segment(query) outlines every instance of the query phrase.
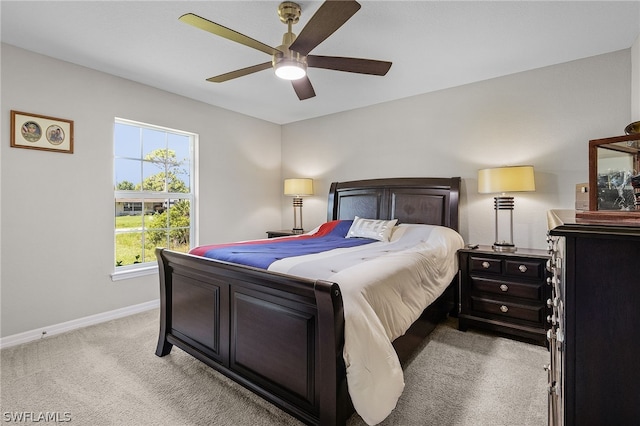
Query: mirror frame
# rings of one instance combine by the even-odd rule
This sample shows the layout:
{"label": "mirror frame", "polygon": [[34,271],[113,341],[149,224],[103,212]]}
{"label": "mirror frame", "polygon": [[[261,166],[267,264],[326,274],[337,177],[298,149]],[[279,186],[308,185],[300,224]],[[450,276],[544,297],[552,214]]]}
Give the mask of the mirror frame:
{"label": "mirror frame", "polygon": [[[598,166],[598,148],[604,145],[621,142],[640,140],[640,133],[601,139],[589,140],[589,211],[581,213],[584,217],[588,216],[596,219],[600,217],[604,219],[611,220],[619,219],[624,221],[629,220],[636,220],[640,221],[640,210],[620,211],[622,210],[598,210],[598,190],[597,186]],[[636,171],[640,173],[640,151],[633,148],[627,150],[622,147],[617,147],[620,149],[613,149],[622,152],[626,152],[635,156],[633,160]]]}

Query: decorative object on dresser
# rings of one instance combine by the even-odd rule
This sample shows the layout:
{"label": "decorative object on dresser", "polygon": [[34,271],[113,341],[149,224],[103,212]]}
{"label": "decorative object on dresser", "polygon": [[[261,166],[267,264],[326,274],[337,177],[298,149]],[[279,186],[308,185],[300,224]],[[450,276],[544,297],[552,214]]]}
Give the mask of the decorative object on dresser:
{"label": "decorative object on dresser", "polygon": [[582,183],[576,184],[575,197],[575,210],[579,210],[583,211],[585,210],[589,210],[589,200],[588,183]]}
{"label": "decorative object on dresser", "polygon": [[634,183],[640,180],[640,133],[631,133],[627,135],[589,141],[589,210],[576,212],[575,216],[578,221],[582,220],[590,222],[599,221],[604,223],[612,221],[617,222],[623,221],[633,224],[640,224],[640,211]]}
{"label": "decorative object on dresser", "polygon": [[550,354],[550,363],[547,367],[549,379],[549,426],[626,425],[637,424],[640,417],[640,371],[638,367],[640,348],[640,281],[638,273],[638,263],[640,259],[640,227],[621,220],[616,224],[605,224],[582,219],[578,224],[575,217],[559,211],[550,211],[548,215],[550,227],[548,242],[552,258],[549,266],[553,273],[552,288],[553,324],[548,334]]}
{"label": "decorative object on dresser", "polygon": [[[535,191],[534,171],[532,166],[510,166],[506,167],[491,168],[479,170],[478,175],[478,193],[499,193],[502,195],[494,197],[495,223],[495,242],[492,248],[496,251],[505,252],[513,252],[517,250],[513,242],[513,219],[514,197],[506,196],[506,192],[516,192]],[[509,240],[499,239],[499,211],[509,211]]]}
{"label": "decorative object on dresser", "polygon": [[636,121],[631,123],[625,127],[625,133],[628,135],[636,134],[640,134],[640,121]]}
{"label": "decorative object on dresser", "polygon": [[[288,196],[293,196],[294,226],[292,230],[294,234],[300,234],[304,232],[302,220],[302,210],[303,202],[302,197],[305,196],[313,195],[313,180],[306,178],[294,178],[292,179],[285,179],[284,184],[284,194]],[[297,222],[299,217],[299,223]]]}
{"label": "decorative object on dresser", "polygon": [[478,327],[511,335],[543,345],[546,343],[546,330],[551,326],[548,322],[550,287],[547,283],[546,263],[550,257],[545,250],[519,249],[518,254],[495,252],[490,246],[480,246],[476,248],[466,248],[458,251],[460,272],[459,277],[459,329],[465,331],[470,326]]}

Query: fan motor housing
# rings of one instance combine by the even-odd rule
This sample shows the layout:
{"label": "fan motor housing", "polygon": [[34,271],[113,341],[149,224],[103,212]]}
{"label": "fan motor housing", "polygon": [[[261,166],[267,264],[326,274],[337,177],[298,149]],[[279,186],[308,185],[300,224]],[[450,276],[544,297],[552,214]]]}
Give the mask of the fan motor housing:
{"label": "fan motor housing", "polygon": [[299,5],[294,2],[287,1],[281,3],[278,8],[278,14],[281,21],[286,24],[290,23],[294,24],[298,22],[301,15],[301,9]]}

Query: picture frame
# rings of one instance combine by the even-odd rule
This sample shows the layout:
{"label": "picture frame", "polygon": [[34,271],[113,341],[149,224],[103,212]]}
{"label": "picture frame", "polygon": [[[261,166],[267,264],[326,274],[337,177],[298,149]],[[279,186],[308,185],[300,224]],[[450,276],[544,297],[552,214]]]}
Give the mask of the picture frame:
{"label": "picture frame", "polygon": [[32,149],[73,154],[74,146],[74,124],[72,120],[63,119],[54,117],[11,110],[11,147]]}

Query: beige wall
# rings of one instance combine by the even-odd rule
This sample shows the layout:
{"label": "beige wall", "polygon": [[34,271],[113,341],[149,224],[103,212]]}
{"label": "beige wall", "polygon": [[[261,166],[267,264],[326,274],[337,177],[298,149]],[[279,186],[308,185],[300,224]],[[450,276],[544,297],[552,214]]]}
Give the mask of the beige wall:
{"label": "beige wall", "polygon": [[[588,181],[588,143],[590,139],[621,135],[630,119],[631,53],[626,50],[512,75],[283,126],[283,177],[313,177],[316,181],[316,196],[305,199],[304,209],[306,229],[326,220],[326,195],[331,181],[387,177],[416,176],[460,176],[464,179],[461,206],[461,232],[467,242],[489,244],[494,241],[493,202],[491,195],[477,193],[477,169],[505,165],[530,164],[534,166],[537,188],[535,193],[516,194],[516,208],[514,212],[514,243],[522,247],[545,248],[546,211],[553,208],[573,208],[575,184]],[[283,224],[289,227],[292,221],[288,199],[283,203]]]}
{"label": "beige wall", "polygon": [[[115,116],[198,133],[200,137],[199,237],[201,242],[219,242],[262,237],[265,230],[292,227],[291,199],[282,195],[282,178],[311,176],[316,179],[316,195],[304,200],[304,223],[307,230],[326,220],[326,195],[331,181],[400,176],[462,176],[461,232],[467,241],[490,244],[493,240],[492,196],[476,194],[476,173],[479,168],[510,164],[534,164],[538,190],[516,197],[515,238],[516,245],[544,248],[545,214],[549,208],[573,208],[575,183],[587,181],[587,140],[621,134],[630,121],[631,87],[638,79],[631,69],[637,70],[637,51],[626,50],[310,120],[280,126],[210,106],[152,88],[2,44],[1,85],[2,143],[0,149],[1,220],[0,227],[1,337],[7,336],[157,299],[157,274],[113,283],[110,278],[113,267],[112,129]],[[75,120],[75,154],[69,155],[8,147],[10,109]]]}
{"label": "beige wall", "polygon": [[[113,231],[114,210],[113,199],[112,140],[114,116],[199,133],[199,235],[201,241],[216,242],[263,237],[266,229],[279,228],[281,220],[281,126],[207,105],[136,83],[3,44],[1,55],[1,92],[2,143],[0,148],[2,213],[1,230],[1,335],[6,336],[158,299],[158,274],[112,283],[110,276],[114,264]],[[75,152],[71,155],[9,147],[10,109],[74,120],[75,130]]]}

